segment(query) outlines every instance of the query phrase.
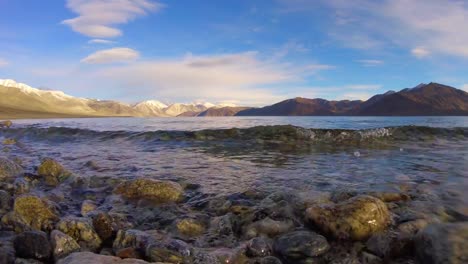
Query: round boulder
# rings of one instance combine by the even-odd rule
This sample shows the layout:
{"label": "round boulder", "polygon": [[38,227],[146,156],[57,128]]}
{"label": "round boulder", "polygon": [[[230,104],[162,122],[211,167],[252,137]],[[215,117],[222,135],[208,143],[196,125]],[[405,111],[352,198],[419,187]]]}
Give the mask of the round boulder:
{"label": "round boulder", "polygon": [[182,197],[183,193],[183,188],[177,183],[169,181],[165,181],[150,179],[135,179],[137,180],[132,180],[121,183],[120,185],[116,187],[115,192],[116,193],[130,199],[149,199],[154,200],[160,202],[175,202],[179,201]]}
{"label": "round boulder", "polygon": [[80,246],[84,248],[88,249],[92,251],[96,251],[101,246],[102,242],[99,236],[94,229],[91,222],[88,218],[76,217],[67,217],[60,220],[60,221],[57,225],[57,229],[62,232],[70,236],[77,241]]}
{"label": "round boulder", "polygon": [[46,233],[41,231],[28,231],[20,234],[15,238],[14,245],[17,256],[24,258],[32,258],[40,260],[48,260],[50,256],[51,252],[51,246],[48,240]]}
{"label": "round boulder", "polygon": [[61,164],[54,160],[50,158],[45,158],[42,162],[38,168],[37,172],[39,176],[43,177],[46,184],[50,186],[56,186],[68,176],[69,176],[69,173],[65,170]]}
{"label": "round boulder", "polygon": [[73,238],[57,230],[53,230],[50,235],[52,248],[53,252],[53,256],[56,262],[59,259],[63,258],[74,252],[75,252],[79,251],[81,247],[79,245]]}
{"label": "round boulder", "polygon": [[374,197],[365,195],[361,195],[337,204],[331,205],[319,205],[311,207],[305,213],[306,221],[318,227],[325,232],[330,234],[339,239],[365,240],[373,234],[383,230],[387,227],[390,222],[390,213],[384,202]]}
{"label": "round boulder", "polygon": [[47,200],[31,194],[25,194],[21,195],[15,199],[13,208],[13,218],[15,218],[20,222],[25,224],[34,230],[51,230],[52,225],[59,219],[58,214],[54,206]]}
{"label": "round boulder", "polygon": [[274,245],[274,249],[279,255],[288,260],[298,260],[312,258],[317,257],[327,252],[331,248],[325,237],[313,232],[305,231],[296,231],[294,232],[288,233],[280,237],[275,241]]}

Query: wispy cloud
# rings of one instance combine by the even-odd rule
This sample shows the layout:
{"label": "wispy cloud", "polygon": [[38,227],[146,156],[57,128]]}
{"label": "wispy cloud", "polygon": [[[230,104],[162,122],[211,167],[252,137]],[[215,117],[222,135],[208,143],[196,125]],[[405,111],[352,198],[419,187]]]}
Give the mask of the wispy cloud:
{"label": "wispy cloud", "polygon": [[330,36],[340,42],[343,46],[360,49],[380,49],[394,46],[406,48],[411,54],[419,58],[423,58],[430,54],[441,54],[468,57],[468,32],[465,27],[468,23],[468,5],[467,1],[427,0],[384,0],[380,1],[368,0],[358,0],[354,1],[334,0],[311,1],[303,0],[277,0],[288,12],[315,12],[319,6],[331,9],[333,24],[329,25],[328,29]]}
{"label": "wispy cloud", "polygon": [[155,11],[160,10],[163,6],[162,4],[148,0],[67,0],[67,7],[74,12],[78,14],[78,16],[74,18],[62,21],[62,23],[71,27],[74,31],[87,36],[95,38],[110,38],[117,37],[123,34],[121,30],[116,27],[116,25],[125,24],[131,20],[144,15],[151,11]]}
{"label": "wispy cloud", "polygon": [[9,65],[9,62],[6,60],[2,58],[0,58],[0,67],[4,67]]}
{"label": "wispy cloud", "polygon": [[463,90],[467,92],[468,92],[468,84],[464,84],[462,87],[462,91]]}
{"label": "wispy cloud", "polygon": [[357,60],[356,62],[360,63],[362,66],[367,67],[373,67],[380,66],[384,64],[384,61],[380,60],[370,59],[365,59],[361,60]]}
{"label": "wispy cloud", "polygon": [[93,64],[105,64],[122,62],[126,62],[133,61],[139,58],[139,52],[133,49],[120,47],[121,48],[115,48],[98,51],[92,54],[81,60],[82,63]]}
{"label": "wispy cloud", "polygon": [[423,47],[416,47],[411,50],[411,54],[417,58],[424,58],[429,56],[430,55],[430,51]]}
{"label": "wispy cloud", "polygon": [[[306,77],[310,75],[312,71],[307,69],[311,65],[299,66],[293,66],[260,58],[257,52],[246,52],[242,53],[197,56],[189,53],[185,57],[160,60],[140,61],[126,65],[113,67],[106,67],[99,72],[97,77],[115,82],[115,86],[124,89],[138,87],[140,93],[155,98],[170,98],[176,101],[190,100],[194,98],[204,98],[210,101],[217,101],[232,100],[246,104],[255,105],[266,104],[285,99],[283,95],[265,87],[272,85],[287,85],[292,82],[300,82]],[[320,67],[313,70],[318,72],[329,68]]]}
{"label": "wispy cloud", "polygon": [[92,39],[87,42],[90,44],[112,44],[116,43],[115,41],[100,39]]}

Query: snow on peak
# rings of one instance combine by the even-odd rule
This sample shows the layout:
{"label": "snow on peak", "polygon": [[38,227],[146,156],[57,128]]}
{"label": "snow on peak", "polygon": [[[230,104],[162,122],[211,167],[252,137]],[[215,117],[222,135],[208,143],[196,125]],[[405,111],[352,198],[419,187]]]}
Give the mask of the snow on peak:
{"label": "snow on peak", "polygon": [[168,107],[167,105],[159,101],[155,100],[146,100],[148,101],[144,101],[137,104],[137,106],[141,106],[144,105],[150,107],[158,108],[159,109],[163,109]]}
{"label": "snow on peak", "polygon": [[45,90],[37,89],[23,83],[19,83],[14,80],[10,79],[0,79],[0,85],[7,87],[11,87],[16,88],[27,94],[34,94],[40,96],[52,96],[56,98],[57,99],[63,100],[73,98],[72,96],[68,95],[61,91]]}
{"label": "snow on peak", "polygon": [[215,106],[217,108],[232,107],[237,107],[237,105],[233,103],[229,103],[227,102],[225,103],[220,103]]}

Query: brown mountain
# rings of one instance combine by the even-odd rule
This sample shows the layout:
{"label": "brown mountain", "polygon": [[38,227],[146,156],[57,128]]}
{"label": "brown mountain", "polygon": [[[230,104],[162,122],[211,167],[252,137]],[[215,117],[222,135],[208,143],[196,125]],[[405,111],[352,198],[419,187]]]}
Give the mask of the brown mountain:
{"label": "brown mountain", "polygon": [[377,116],[405,116],[463,115],[468,115],[468,93],[464,91],[445,85],[434,83],[428,84],[421,84],[412,89],[407,88],[398,92],[390,91],[384,94],[377,95],[372,97],[366,101],[351,101],[347,100],[339,101],[329,101],[322,99],[314,99],[298,98],[286,100],[273,105],[269,106],[241,111],[236,115],[241,116],[331,116],[342,115],[346,116],[350,115]]}
{"label": "brown mountain", "polygon": [[351,115],[359,106],[363,102],[358,100],[356,101],[345,100],[341,101],[330,101],[323,99],[310,99],[297,97],[293,99],[289,99],[270,106],[259,108],[247,109],[236,114],[239,116],[316,116],[345,115]]}
{"label": "brown mountain", "polygon": [[393,116],[406,116],[417,115],[415,116],[427,115],[431,116],[438,115],[468,115],[468,93],[464,91],[448,86],[436,83],[431,83],[426,85],[423,84],[411,89],[404,89],[399,92],[386,94],[378,98],[372,98],[367,101],[375,100],[370,104],[363,103],[360,108],[357,114],[362,115]]}
{"label": "brown mountain", "polygon": [[202,117],[211,117],[230,116],[235,116],[238,112],[243,111],[248,109],[252,109],[249,107],[224,107],[218,108],[214,107],[216,108],[211,108],[204,111],[198,114],[197,116]]}

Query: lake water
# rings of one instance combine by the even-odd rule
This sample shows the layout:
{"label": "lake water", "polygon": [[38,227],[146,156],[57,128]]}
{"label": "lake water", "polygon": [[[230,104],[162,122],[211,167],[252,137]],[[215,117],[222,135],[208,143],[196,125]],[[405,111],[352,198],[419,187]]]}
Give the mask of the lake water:
{"label": "lake water", "polygon": [[19,120],[15,121],[16,124],[23,125],[33,125],[37,127],[49,127],[54,126],[96,130],[99,131],[113,131],[117,130],[136,131],[173,130],[189,131],[205,129],[245,128],[263,125],[291,125],[309,128],[338,129],[362,129],[388,127],[413,125],[420,126],[443,127],[449,128],[454,127],[468,127],[468,117],[209,117],[197,118],[189,117],[187,118],[93,118],[71,119]]}
{"label": "lake water", "polygon": [[[339,190],[363,192],[370,191],[401,191],[410,189],[417,192],[427,192],[429,198],[424,210],[429,210],[435,204],[443,204],[459,214],[467,214],[468,164],[468,117],[225,117],[219,118],[117,118],[26,120],[15,121],[15,126],[8,130],[0,130],[0,139],[14,138],[21,143],[11,146],[7,154],[21,159],[31,173],[43,157],[51,157],[59,161],[73,172],[86,177],[112,177],[126,179],[145,177],[160,179],[182,180],[201,185],[203,192],[213,194],[230,194],[254,188],[271,192],[288,190],[292,192],[305,191],[320,191],[335,192]],[[277,138],[265,128],[254,130],[238,130],[234,136],[221,129],[230,128],[248,128],[263,125],[282,125],[287,124],[314,129],[315,139],[296,138],[295,132],[285,131],[283,136]],[[201,129],[213,129],[209,135],[187,132]],[[354,129],[343,134],[335,129]],[[375,128],[394,127],[388,131]],[[91,161],[95,166],[87,166]],[[159,134],[151,131],[164,131]]]}

